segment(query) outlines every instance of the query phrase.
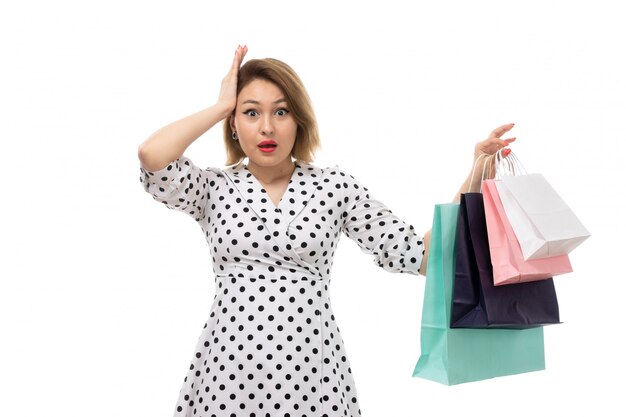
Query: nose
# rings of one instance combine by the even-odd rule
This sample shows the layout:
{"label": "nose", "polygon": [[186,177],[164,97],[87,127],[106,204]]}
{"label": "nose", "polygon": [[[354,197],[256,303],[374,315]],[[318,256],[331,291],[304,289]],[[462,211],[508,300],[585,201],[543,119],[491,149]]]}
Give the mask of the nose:
{"label": "nose", "polygon": [[260,133],[265,136],[272,135],[274,132],[272,116],[268,114],[264,116],[262,120],[261,129]]}

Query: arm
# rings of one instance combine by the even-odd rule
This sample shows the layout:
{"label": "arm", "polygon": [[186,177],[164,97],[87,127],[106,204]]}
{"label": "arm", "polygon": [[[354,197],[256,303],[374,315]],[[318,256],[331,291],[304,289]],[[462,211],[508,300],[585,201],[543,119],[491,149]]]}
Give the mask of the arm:
{"label": "arm", "polygon": [[[476,162],[481,155],[493,155],[501,149],[506,147],[517,138],[501,139],[501,136],[513,128],[515,124],[511,123],[497,128],[483,141],[476,144],[474,154],[474,161],[471,169],[467,177],[452,200],[453,203],[459,203],[461,194],[469,191],[467,190],[479,190],[481,185],[482,176],[477,174],[472,176]],[[426,275],[427,269],[427,264],[430,240],[431,230],[425,232],[424,241],[424,254],[420,268],[420,274]],[[494,171],[493,166],[494,162],[492,158],[485,157],[481,159],[482,163],[476,167],[476,173],[482,173],[485,162],[491,165],[484,170],[489,173],[488,178],[491,178]],[[511,151],[506,149],[502,154],[506,157]]]}
{"label": "arm", "polygon": [[167,125],[158,130],[139,146],[138,155],[142,167],[149,171],[158,171],[164,168],[171,162],[181,157],[186,149],[198,138],[216,124],[228,116],[235,107],[238,70],[247,51],[247,47],[238,47],[231,68],[222,82],[220,94],[217,104]]}
{"label": "arm", "polygon": [[219,104],[215,105],[188,116],[165,126],[156,131],[145,141],[139,146],[138,155],[142,167],[149,171],[156,171],[160,170],[166,166],[172,161],[181,157],[188,146],[217,123],[229,115],[229,109]]}
{"label": "arm", "polygon": [[408,224],[398,217],[379,200],[373,197],[367,188],[350,175],[336,168],[340,172],[342,184],[336,184],[334,188],[343,190],[343,200],[346,204],[341,227],[342,232],[357,244],[363,252],[374,256],[373,263],[389,272],[398,273],[408,273],[416,275],[420,273],[420,266],[424,251],[423,238],[416,233],[412,225]]}

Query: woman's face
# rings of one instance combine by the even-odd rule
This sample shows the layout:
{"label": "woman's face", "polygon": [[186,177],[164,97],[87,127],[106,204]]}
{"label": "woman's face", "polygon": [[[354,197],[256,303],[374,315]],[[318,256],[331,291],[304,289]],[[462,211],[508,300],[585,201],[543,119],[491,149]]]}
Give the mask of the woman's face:
{"label": "woman's face", "polygon": [[291,152],[295,141],[297,130],[297,125],[291,114],[286,100],[281,90],[274,83],[261,79],[256,79],[247,84],[239,93],[235,110],[235,115],[231,120],[231,127],[237,134],[241,147],[251,163],[266,167],[276,166],[282,163],[291,163]]}

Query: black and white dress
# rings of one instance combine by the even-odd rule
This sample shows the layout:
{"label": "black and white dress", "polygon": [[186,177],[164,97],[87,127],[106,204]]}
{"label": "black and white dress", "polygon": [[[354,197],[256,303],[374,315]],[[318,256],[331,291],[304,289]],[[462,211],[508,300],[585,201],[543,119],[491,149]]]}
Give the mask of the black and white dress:
{"label": "black and white dress", "polygon": [[153,173],[141,168],[141,181],[146,191],[169,207],[186,213],[195,219],[203,230],[210,249],[216,285],[216,292],[208,320],[200,336],[175,409],[174,416],[219,417],[321,417],[360,416],[355,385],[343,341],[333,314],[328,291],[334,254],[342,232],[356,242],[364,252],[372,254],[377,265],[391,272],[418,274],[423,252],[422,238],[380,202],[372,198],[366,189],[350,175],[336,167],[324,169],[298,161],[282,200],[276,207],[262,186],[242,162],[222,170],[215,168],[200,169],[184,156]]}

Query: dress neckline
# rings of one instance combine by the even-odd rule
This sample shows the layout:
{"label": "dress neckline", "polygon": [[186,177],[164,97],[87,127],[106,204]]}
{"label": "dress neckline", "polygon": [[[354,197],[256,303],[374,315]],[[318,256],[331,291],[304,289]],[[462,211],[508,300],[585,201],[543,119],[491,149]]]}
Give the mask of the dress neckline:
{"label": "dress neckline", "polygon": [[242,169],[246,172],[246,176],[248,179],[248,181],[254,183],[259,189],[262,193],[266,195],[269,202],[274,209],[280,211],[286,198],[290,194],[295,191],[293,185],[295,183],[295,179],[299,171],[303,167],[296,161],[294,161],[294,168],[290,176],[286,187],[277,205],[274,203],[262,182],[249,170],[248,165],[242,162]]}
{"label": "dress neckline", "polygon": [[296,160],[295,167],[287,187],[278,205],[274,204],[260,182],[247,168],[246,164],[242,161],[223,170],[224,174],[231,180],[234,188],[228,192],[238,192],[243,200],[256,213],[265,221],[269,228],[273,229],[284,223],[288,223],[292,220],[304,209],[316,190],[324,170],[312,164]]}

